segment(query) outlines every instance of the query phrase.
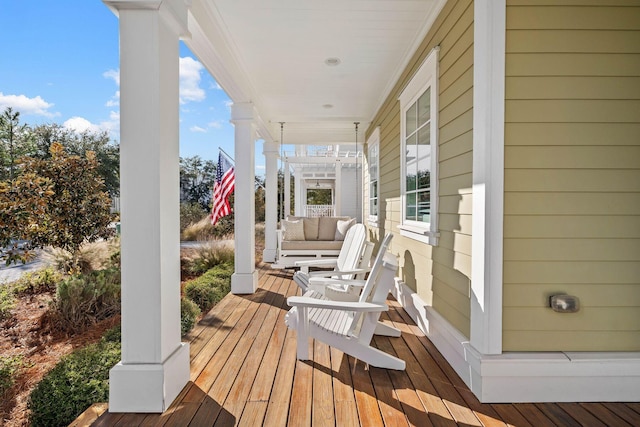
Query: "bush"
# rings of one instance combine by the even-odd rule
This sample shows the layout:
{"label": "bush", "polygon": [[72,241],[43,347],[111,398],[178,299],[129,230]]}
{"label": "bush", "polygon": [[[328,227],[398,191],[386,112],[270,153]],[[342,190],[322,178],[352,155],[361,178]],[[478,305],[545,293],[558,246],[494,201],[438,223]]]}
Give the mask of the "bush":
{"label": "bush", "polygon": [[104,339],[99,342],[76,351],[62,359],[43,379],[31,393],[28,406],[31,410],[30,426],[57,426],[68,425],[90,406],[97,402],[103,402],[108,401],[109,371],[121,358],[120,343],[108,341]]}
{"label": "bush", "polygon": [[97,270],[106,269],[112,267],[119,267],[120,253],[120,243],[119,238],[114,238],[109,240],[104,240],[85,244],[74,254],[66,250],[59,248],[48,247],[43,250],[43,258],[53,265],[58,270],[64,273],[79,273],[86,274]]}
{"label": "bush", "polygon": [[197,319],[201,312],[197,305],[192,301],[188,298],[182,297],[181,300],[181,332],[182,336],[188,334],[195,325]]}
{"label": "bush", "polygon": [[11,356],[7,357],[3,356],[0,359],[0,399],[4,394],[4,393],[12,387],[14,383],[15,378],[18,372],[24,365],[24,361],[22,356]]}
{"label": "bush", "polygon": [[235,256],[233,246],[227,245],[220,242],[211,242],[208,244],[202,245],[194,249],[194,255],[185,261],[184,270],[188,273],[194,275],[202,274],[215,267],[222,264],[233,264]]}
{"label": "bush", "polygon": [[68,332],[81,330],[94,323],[116,314],[120,312],[121,285],[120,270],[112,268],[83,275],[73,276],[66,280],[61,282],[58,286],[54,303],[55,311],[55,318],[60,321],[60,327]]}
{"label": "bush", "polygon": [[40,270],[23,274],[22,277],[13,283],[14,292],[19,295],[28,294],[38,294],[46,292],[54,292],[58,283],[63,280],[63,276],[54,267],[49,267]]}
{"label": "bush", "polygon": [[196,279],[188,281],[184,288],[185,295],[199,306],[202,312],[207,312],[226,295],[230,290],[230,277],[231,273],[224,267],[216,267]]}
{"label": "bush", "polygon": [[199,241],[229,238],[234,234],[234,216],[231,214],[220,219],[216,225],[212,227],[208,216],[202,219],[198,222],[187,227],[182,231],[181,236],[182,240],[191,241]]}
{"label": "bush", "polygon": [[9,285],[4,284],[0,284],[0,321],[9,318],[11,315],[11,310],[15,307],[16,303],[16,299],[13,291]]}
{"label": "bush", "polygon": [[181,232],[191,225],[197,223],[207,216],[207,213],[202,207],[199,203],[180,203],[180,230]]}

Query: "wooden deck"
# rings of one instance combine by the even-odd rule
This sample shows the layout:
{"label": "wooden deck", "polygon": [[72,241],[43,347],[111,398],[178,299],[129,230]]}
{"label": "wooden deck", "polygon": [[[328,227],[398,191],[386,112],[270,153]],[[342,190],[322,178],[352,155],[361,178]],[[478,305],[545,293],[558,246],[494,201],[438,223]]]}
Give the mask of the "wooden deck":
{"label": "wooden deck", "polygon": [[[402,330],[402,338],[375,338],[375,345],[404,359],[408,365],[406,371],[402,372],[371,368],[321,343],[312,343],[313,362],[296,361],[296,334],[285,327],[286,297],[298,293],[289,271],[260,268],[260,290],[253,295],[225,297],[191,333],[191,380],[165,414],[111,414],[105,411],[96,421],[97,409],[88,412],[95,426],[310,426],[535,426],[640,426],[640,403],[591,403],[481,404],[469,390],[433,345],[394,300],[390,300],[391,310],[383,317]],[[91,420],[80,417],[74,425],[89,425]]]}

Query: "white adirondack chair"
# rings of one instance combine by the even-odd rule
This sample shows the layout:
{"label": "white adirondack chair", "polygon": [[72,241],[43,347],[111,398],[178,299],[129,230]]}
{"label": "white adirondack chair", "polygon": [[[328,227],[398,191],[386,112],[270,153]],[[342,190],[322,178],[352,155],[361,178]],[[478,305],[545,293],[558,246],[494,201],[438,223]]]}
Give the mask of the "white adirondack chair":
{"label": "white adirondack chair", "polygon": [[[296,284],[301,288],[303,293],[307,291],[310,277],[314,276],[317,277],[332,277],[346,279],[353,279],[356,274],[364,274],[367,270],[361,267],[361,262],[363,258],[368,256],[366,263],[368,264],[371,254],[372,248],[365,244],[366,234],[366,227],[362,224],[354,224],[347,232],[341,249],[338,257],[334,259],[323,259],[298,261],[294,264],[301,269],[295,273],[293,278]],[[309,267],[316,267],[329,268],[333,267],[334,271],[325,271],[309,272]]]}
{"label": "white adirondack chair", "polygon": [[[370,345],[373,334],[381,332],[380,313],[388,310],[386,299],[394,281],[394,277],[398,266],[396,257],[387,252],[378,256],[358,301],[354,302],[333,301],[314,291],[309,291],[305,295],[288,297],[287,304],[292,307],[286,318],[287,326],[297,330],[297,359],[308,360],[308,337],[317,339],[373,366],[390,369],[405,370],[405,362]],[[394,328],[387,327],[394,336],[399,336]]]}
{"label": "white adirondack chair", "polygon": [[[336,277],[326,278],[309,277],[309,288],[321,293],[329,299],[339,301],[357,301],[365,284],[365,280],[361,277],[356,276],[354,279],[334,278]],[[378,253],[378,256],[383,255],[387,251],[393,236],[392,234],[388,234],[382,239]],[[379,261],[377,257],[374,265]]]}

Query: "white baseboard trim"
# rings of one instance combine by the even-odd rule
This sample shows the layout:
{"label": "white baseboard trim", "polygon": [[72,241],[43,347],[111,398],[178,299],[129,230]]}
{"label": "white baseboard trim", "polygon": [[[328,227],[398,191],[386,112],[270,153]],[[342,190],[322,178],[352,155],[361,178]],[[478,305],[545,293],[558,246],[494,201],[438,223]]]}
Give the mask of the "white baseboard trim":
{"label": "white baseboard trim", "polygon": [[640,402],[640,352],[509,352],[498,355],[482,355],[471,346],[468,339],[455,329],[438,313],[402,282],[397,279],[393,294],[418,326],[427,336],[481,402],[486,403],[547,402]]}

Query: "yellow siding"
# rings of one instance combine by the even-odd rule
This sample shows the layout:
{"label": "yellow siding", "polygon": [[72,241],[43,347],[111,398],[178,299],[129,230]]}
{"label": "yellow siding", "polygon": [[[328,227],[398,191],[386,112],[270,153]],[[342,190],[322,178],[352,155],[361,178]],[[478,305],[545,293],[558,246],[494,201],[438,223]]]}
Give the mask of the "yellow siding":
{"label": "yellow siding", "polygon": [[[470,322],[471,228],[472,113],[473,85],[473,1],[451,1],[447,3],[367,131],[367,137],[380,125],[380,213],[377,233],[391,232],[395,234],[391,250],[401,258],[401,279],[465,335],[469,336]],[[399,235],[397,227],[400,223],[401,208],[400,195],[400,109],[398,96],[435,45],[440,45],[439,114],[439,227],[441,235],[439,244],[436,248]]]}
{"label": "yellow siding", "polygon": [[[640,1],[559,1],[507,0],[506,86],[503,351],[640,351]],[[558,314],[547,308],[549,295],[567,293],[580,297],[581,310],[574,314]]]}

